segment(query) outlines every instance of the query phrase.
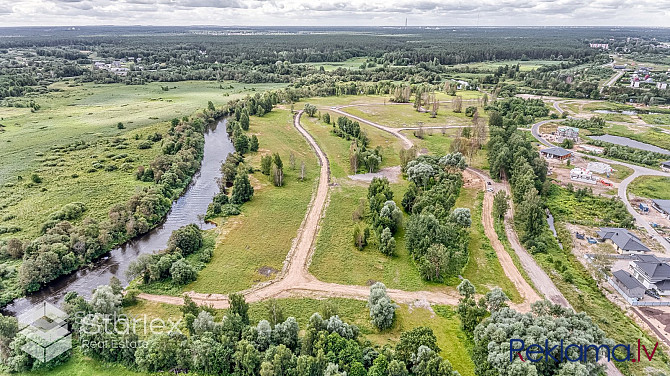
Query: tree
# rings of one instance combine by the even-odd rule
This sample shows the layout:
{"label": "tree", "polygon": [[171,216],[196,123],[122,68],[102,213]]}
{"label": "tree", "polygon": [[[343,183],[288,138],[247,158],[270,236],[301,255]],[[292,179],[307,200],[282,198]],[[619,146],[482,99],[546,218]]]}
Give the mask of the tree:
{"label": "tree", "polygon": [[251,138],[251,140],[249,146],[249,150],[253,152],[254,152],[258,151],[259,147],[259,141],[256,135],[252,135]]}
{"label": "tree", "polygon": [[500,190],[494,195],[493,206],[493,216],[500,219],[504,217],[506,213],[509,208],[508,197],[505,191]]}
{"label": "tree", "polygon": [[250,124],[250,120],[248,115],[246,111],[242,113],[239,120],[241,128],[246,131],[249,130]]}
{"label": "tree", "polygon": [[528,344],[540,338],[548,344],[547,348],[556,358],[561,343],[572,344],[586,343],[603,344],[613,347],[614,343],[594,322],[590,317],[582,312],[577,313],[572,310],[545,300],[532,303],[530,313],[521,313],[509,308],[504,308],[491,312],[491,316],[482,321],[474,331],[473,359],[475,366],[475,374],[480,375],[498,374],[503,375],[538,375],[542,376],[575,375],[595,375],[602,374],[603,370],[596,360],[596,354],[599,353],[600,359],[607,358],[602,349],[586,352],[585,361],[579,360],[580,369],[566,368],[572,362],[557,362],[551,361],[531,362],[528,358],[538,359],[538,355],[523,351],[524,363],[514,353],[515,359],[510,363],[510,339],[523,340]]}
{"label": "tree", "polygon": [[510,300],[503,291],[499,287],[495,287],[495,288],[488,292],[485,297],[489,313],[490,312],[494,312],[507,307],[507,303],[506,302]]}
{"label": "tree", "polygon": [[114,293],[111,287],[107,285],[100,285],[94,292],[91,298],[90,304],[93,311],[97,313],[108,314],[113,314],[119,311],[121,304],[121,296]]}
{"label": "tree", "polygon": [[0,364],[4,362],[11,354],[10,348],[10,344],[16,335],[18,331],[18,322],[16,318],[9,316],[5,316],[0,313]]}
{"label": "tree", "polygon": [[234,182],[233,187],[231,198],[231,203],[238,205],[242,204],[248,201],[252,198],[254,193],[254,189],[251,185],[247,173],[238,173],[236,177]]}
{"label": "tree", "polygon": [[489,120],[488,122],[489,126],[496,127],[502,127],[503,125],[503,118],[501,114],[497,111],[491,111],[489,114]]}
{"label": "tree", "polygon": [[380,236],[380,240],[379,249],[381,253],[388,256],[392,256],[395,253],[396,243],[391,231],[387,226],[382,232]]}
{"label": "tree", "polygon": [[466,334],[471,337],[475,328],[483,319],[487,313],[485,299],[483,298],[477,303],[475,300],[475,295],[476,291],[474,286],[465,278],[457,288],[458,292],[464,297],[459,300],[459,303],[457,309],[461,322],[461,326]]}
{"label": "tree", "polygon": [[270,175],[272,169],[273,161],[273,157],[269,155],[265,155],[261,157],[261,173],[265,175]]}
{"label": "tree", "polygon": [[386,291],[386,287],[382,282],[377,282],[371,286],[368,301],[368,306],[370,310],[370,316],[374,326],[381,330],[389,329],[393,324],[395,316],[395,310],[399,307],[392,302]]}
{"label": "tree", "polygon": [[122,122],[118,122],[117,124],[117,128],[120,129],[125,129],[125,127],[123,123]]}
{"label": "tree", "polygon": [[433,244],[428,249],[425,255],[421,258],[420,267],[420,271],[423,278],[429,281],[436,281],[440,282],[444,280],[449,266],[450,255],[448,250],[443,244]]}
{"label": "tree", "polygon": [[306,172],[306,165],[304,161],[301,161],[300,176],[301,181],[304,181]]}
{"label": "tree", "polygon": [[324,112],[322,119],[324,123],[329,124],[330,124],[331,120],[330,114],[327,111],[325,114]]}
{"label": "tree", "polygon": [[472,222],[471,217],[470,208],[456,208],[452,213],[450,219],[452,222],[464,228],[470,227]]}
{"label": "tree", "polygon": [[402,213],[393,200],[387,200],[384,204],[379,212],[378,216],[376,216],[375,225],[380,232],[385,228],[389,229],[392,234],[393,234],[398,230],[401,225],[402,219]]}
{"label": "tree", "polygon": [[307,103],[304,108],[305,114],[306,112],[309,117],[314,117],[317,111],[317,107],[314,105]]}
{"label": "tree", "polygon": [[453,112],[458,113],[460,113],[462,110],[462,97],[460,96],[456,96],[453,100],[453,104],[452,102],[453,108]]}
{"label": "tree", "polygon": [[24,252],[23,244],[20,239],[14,238],[10,238],[7,243],[6,248],[7,253],[11,258],[18,259],[22,257]]}
{"label": "tree", "polygon": [[477,111],[477,107],[475,106],[468,106],[465,111],[466,118],[467,117],[473,117]]}
{"label": "tree", "polygon": [[295,170],[296,168],[296,163],[295,154],[291,151],[289,154],[289,165],[291,170]]}
{"label": "tree", "polygon": [[168,242],[168,250],[173,251],[179,249],[184,256],[190,254],[201,248],[203,239],[201,229],[195,224],[190,224],[173,231]]}
{"label": "tree", "polygon": [[183,285],[195,280],[197,277],[197,272],[193,266],[189,263],[183,259],[180,259],[174,262],[170,268],[170,275],[174,282],[180,285]]}
{"label": "tree", "polygon": [[398,359],[406,364],[411,364],[412,358],[418,351],[419,347],[424,346],[436,352],[440,352],[441,350],[437,344],[437,339],[433,331],[430,327],[420,326],[408,331],[402,332],[398,343],[396,346],[396,356]]}
{"label": "tree", "polygon": [[274,153],[273,156],[272,179],[275,186],[279,187],[283,186],[283,163],[278,153]]}
{"label": "tree", "polygon": [[248,311],[249,307],[248,302],[247,304],[243,295],[238,293],[234,293],[229,295],[229,302],[230,306],[229,313],[231,315],[237,315],[241,318],[243,323],[249,325],[249,320]]}
{"label": "tree", "polygon": [[353,232],[353,238],[354,244],[358,250],[363,250],[366,245],[367,245],[367,241],[369,236],[369,228],[365,225],[362,229],[360,225],[355,225]]}
{"label": "tree", "polygon": [[531,188],[524,196],[522,201],[518,203],[519,211],[519,219],[522,221],[524,230],[524,239],[534,238],[540,234],[544,225],[545,215],[542,205],[540,196],[535,188]]}

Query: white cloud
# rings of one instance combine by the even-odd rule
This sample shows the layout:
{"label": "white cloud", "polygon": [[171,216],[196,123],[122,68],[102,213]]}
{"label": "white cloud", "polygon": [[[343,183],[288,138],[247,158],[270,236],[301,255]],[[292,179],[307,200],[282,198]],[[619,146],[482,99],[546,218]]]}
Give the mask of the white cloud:
{"label": "white cloud", "polygon": [[17,0],[10,6],[0,4],[0,24],[4,26],[79,25],[113,24],[122,25],[138,24],[149,25],[196,25],[200,24],[225,26],[284,25],[322,26],[327,25],[360,26],[402,25],[407,17],[410,25],[446,25],[461,26],[478,24],[482,26],[530,25],[547,26],[565,25],[650,26],[667,26],[670,18],[670,0],[593,0],[588,2],[577,0],[384,0],[214,0]]}

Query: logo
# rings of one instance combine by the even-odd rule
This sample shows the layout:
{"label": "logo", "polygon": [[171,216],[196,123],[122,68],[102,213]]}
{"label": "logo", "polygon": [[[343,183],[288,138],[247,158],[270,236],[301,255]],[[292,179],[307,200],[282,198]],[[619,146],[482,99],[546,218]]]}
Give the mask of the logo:
{"label": "logo", "polygon": [[42,302],[35,307],[25,312],[18,316],[19,332],[27,338],[27,343],[20,348],[41,362],[47,362],[72,348],[72,344],[71,335],[68,330],[66,319],[68,315],[53,305],[47,302]]}
{"label": "logo", "polygon": [[641,362],[643,359],[643,352],[648,361],[652,361],[658,346],[657,341],[650,355],[645,345],[644,346],[638,338],[637,343],[637,357],[634,357],[635,353],[633,346],[625,344],[618,344],[611,346],[607,344],[571,344],[565,345],[563,340],[551,347],[547,339],[544,344],[532,344],[527,346],[523,340],[519,339],[511,339],[509,342],[510,362],[514,361],[517,356],[522,362],[529,361],[533,363],[540,362],[585,362],[589,361],[589,354],[596,356],[594,361],[599,361],[601,356],[606,357],[607,361],[624,362]]}

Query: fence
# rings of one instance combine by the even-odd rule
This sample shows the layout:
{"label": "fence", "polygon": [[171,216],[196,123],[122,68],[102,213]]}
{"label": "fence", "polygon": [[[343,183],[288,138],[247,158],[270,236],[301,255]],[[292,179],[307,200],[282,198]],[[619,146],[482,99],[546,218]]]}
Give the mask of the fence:
{"label": "fence", "polygon": [[649,302],[639,301],[633,298],[631,298],[623,292],[617,284],[613,281],[611,277],[608,277],[608,281],[613,288],[630,304],[633,306],[670,306],[670,301],[653,301]]}

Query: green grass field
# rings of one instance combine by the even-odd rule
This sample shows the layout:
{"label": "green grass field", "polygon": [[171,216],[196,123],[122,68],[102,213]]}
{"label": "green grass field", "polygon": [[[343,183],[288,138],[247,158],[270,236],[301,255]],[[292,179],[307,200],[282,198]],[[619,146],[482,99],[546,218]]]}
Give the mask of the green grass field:
{"label": "green grass field", "polygon": [[643,176],[635,179],[629,186],[628,192],[640,197],[655,199],[670,199],[670,178],[658,176]]}
{"label": "green grass field", "polygon": [[[200,273],[196,281],[183,287],[183,291],[194,291],[206,293],[228,293],[242,290],[250,287],[257,283],[274,277],[274,273],[267,275],[260,274],[258,269],[265,268],[270,271],[279,271],[300,225],[304,217],[318,178],[319,169],[315,154],[304,139],[293,126],[291,111],[278,109],[261,118],[252,117],[249,133],[258,135],[260,146],[259,153],[253,153],[246,158],[246,162],[255,168],[259,168],[261,155],[278,152],[284,162],[285,183],[284,187],[274,187],[266,176],[256,171],[250,178],[255,190],[253,199],[242,206],[242,215],[228,218],[219,228],[219,235],[212,260]],[[300,164],[303,160],[306,165],[306,181],[299,181]],[[292,151],[295,156],[297,169],[292,171],[289,164],[289,155]]]}
{"label": "green grass field", "polygon": [[[147,163],[160,153],[160,143],[155,144],[151,149],[139,150],[137,146],[150,133],[158,132],[165,134],[168,128],[167,120],[177,117],[188,116],[207,106],[208,101],[221,105],[234,98],[245,95],[253,90],[264,90],[278,85],[248,85],[204,82],[181,82],[168,84],[169,91],[162,91],[160,83],[133,86],[117,84],[100,85],[92,84],[75,85],[62,82],[51,86],[51,93],[30,97],[43,107],[33,114],[26,108],[0,108],[0,121],[6,128],[0,135],[0,158],[4,161],[0,166],[0,226],[14,226],[22,228],[22,232],[10,235],[30,239],[38,235],[40,225],[49,214],[72,202],[84,202],[89,210],[84,214],[100,219],[106,216],[109,208],[116,203],[125,202],[139,188],[148,184],[135,180],[134,171],[138,165]],[[76,142],[91,143],[90,147],[80,150],[53,150],[54,147],[71,145]],[[30,177],[34,172],[45,180],[40,184],[30,184]],[[93,172],[88,172],[95,164],[102,167]],[[117,129],[118,122],[124,123],[125,129]]]}
{"label": "green grass field", "polygon": [[628,126],[620,124],[612,124],[603,131],[609,134],[624,137],[660,147],[670,151],[670,135],[662,132],[658,129],[644,126],[645,127],[632,128]]}
{"label": "green grass field", "polygon": [[530,71],[538,68],[542,66],[553,65],[559,64],[561,61],[545,60],[504,60],[502,61],[473,63],[456,65],[454,67],[458,68],[462,68],[467,67],[484,70],[496,70],[498,67],[508,65],[510,66],[520,64],[520,71]]}
{"label": "green grass field", "polygon": [[[350,107],[343,109],[344,111],[371,121],[384,125],[392,127],[447,126],[468,126],[472,124],[472,119],[465,116],[465,108],[469,106],[477,106],[477,101],[468,101],[464,100],[461,113],[454,113],[450,103],[441,103],[436,117],[432,119],[429,113],[423,113],[414,110],[412,104],[402,105],[397,105],[393,104],[369,106]],[[486,121],[486,115],[480,106],[479,111],[482,121]]]}

